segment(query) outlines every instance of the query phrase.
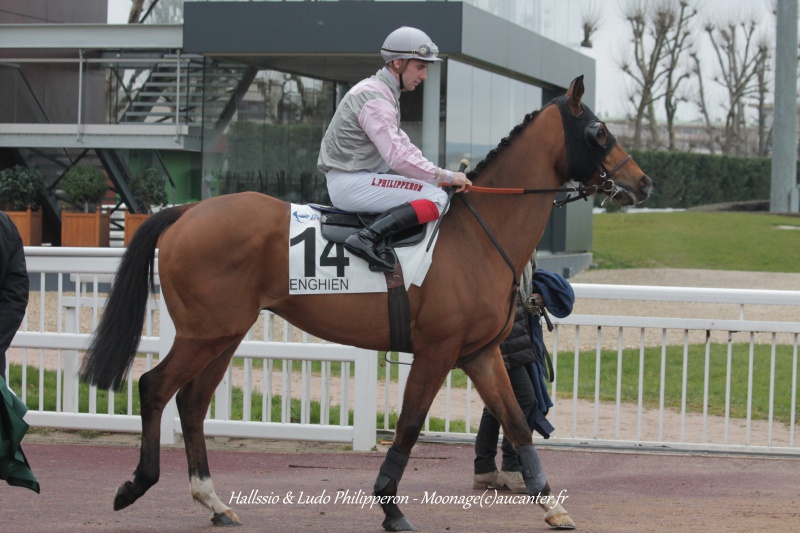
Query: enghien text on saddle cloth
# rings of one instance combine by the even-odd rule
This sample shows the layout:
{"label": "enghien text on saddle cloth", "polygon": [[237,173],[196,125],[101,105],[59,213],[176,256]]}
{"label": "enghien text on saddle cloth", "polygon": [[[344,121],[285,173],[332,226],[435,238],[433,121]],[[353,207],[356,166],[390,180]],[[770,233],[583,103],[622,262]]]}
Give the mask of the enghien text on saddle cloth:
{"label": "enghien text on saddle cloth", "polygon": [[[367,262],[352,255],[344,249],[343,244],[334,244],[323,239],[320,224],[320,213],[309,206],[296,204],[291,204],[289,238],[289,293],[294,295],[307,294],[369,293],[388,291],[383,273],[370,271]],[[402,268],[407,290],[411,284],[421,286],[430,266],[435,243],[427,253],[428,236],[422,242],[414,246],[395,249]],[[429,223],[427,235],[430,235],[435,221]]]}

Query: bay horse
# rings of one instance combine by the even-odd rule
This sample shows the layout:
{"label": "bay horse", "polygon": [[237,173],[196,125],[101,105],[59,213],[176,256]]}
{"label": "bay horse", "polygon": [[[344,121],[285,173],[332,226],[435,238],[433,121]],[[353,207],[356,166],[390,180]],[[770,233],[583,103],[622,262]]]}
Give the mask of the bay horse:
{"label": "bay horse", "polygon": [[[162,294],[176,329],[175,341],[165,359],[139,379],[142,428],[140,459],[133,478],[118,487],[114,501],[115,511],[131,505],[159,480],[160,422],[165,404],[176,394],[189,470],[191,495],[213,512],[211,520],[218,525],[240,524],[237,514],[217,497],[211,480],[202,425],[213,394],[236,349],[263,309],[268,309],[304,331],[328,341],[379,351],[389,350],[390,334],[386,293],[358,294],[290,295],[288,265],[290,204],[261,194],[248,192],[217,197],[160,211],[139,229],[122,259],[102,317],[81,367],[81,379],[102,388],[121,387],[135,357],[148,298],[153,285],[155,248],[159,248],[158,267]],[[429,409],[448,372],[457,365],[470,377],[486,406],[501,422],[504,432],[520,454],[524,478],[530,497],[546,511],[545,521],[553,527],[570,529],[576,526],[554,496],[532,444],[531,433],[513,393],[498,346],[511,328],[517,281],[543,234],[558,188],[578,177],[583,195],[603,191],[623,207],[645,200],[653,188],[650,180],[581,101],[584,89],[582,75],[571,83],[567,95],[529,115],[470,174],[476,192],[457,195],[442,222],[431,265],[423,286],[408,289],[413,360],[393,441],[373,486],[385,515],[382,526],[388,531],[416,531],[395,503],[398,486]],[[483,194],[479,192],[535,192],[540,194]]]}

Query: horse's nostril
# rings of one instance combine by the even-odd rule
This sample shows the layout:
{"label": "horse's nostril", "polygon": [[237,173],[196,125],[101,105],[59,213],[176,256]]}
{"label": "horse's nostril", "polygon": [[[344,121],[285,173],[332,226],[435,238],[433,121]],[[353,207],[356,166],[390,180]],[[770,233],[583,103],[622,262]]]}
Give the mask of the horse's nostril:
{"label": "horse's nostril", "polygon": [[651,187],[652,186],[652,182],[650,178],[646,175],[643,175],[641,179],[639,180],[639,184],[641,189],[647,189]]}

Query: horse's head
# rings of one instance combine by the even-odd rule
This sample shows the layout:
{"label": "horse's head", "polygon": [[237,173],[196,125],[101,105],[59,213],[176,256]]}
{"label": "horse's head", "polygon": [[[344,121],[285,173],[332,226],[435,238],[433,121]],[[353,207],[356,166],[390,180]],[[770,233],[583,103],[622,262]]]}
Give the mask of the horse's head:
{"label": "horse's head", "polygon": [[560,111],[565,132],[566,146],[566,179],[577,181],[585,185],[595,185],[621,206],[635,205],[647,199],[652,190],[652,181],[638,166],[620,145],[606,127],[581,100],[584,92],[583,76],[579,76],[571,83],[567,94],[554,100]]}

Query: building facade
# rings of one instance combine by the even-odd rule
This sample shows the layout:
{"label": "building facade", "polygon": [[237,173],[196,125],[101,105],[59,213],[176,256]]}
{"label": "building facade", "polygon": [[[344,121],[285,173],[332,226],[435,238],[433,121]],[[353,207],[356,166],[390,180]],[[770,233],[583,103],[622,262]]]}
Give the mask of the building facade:
{"label": "building facade", "polygon": [[[379,48],[387,34],[401,25],[418,26],[436,41],[443,61],[432,68],[421,90],[405,93],[401,99],[403,128],[430,160],[454,170],[463,157],[475,164],[528,113],[563,92],[574,77],[584,74],[587,90],[584,101],[594,104],[595,62],[575,49],[580,35],[580,2],[547,2],[542,0],[396,1],[239,2],[160,0],[139,25],[72,24],[78,22],[96,22],[105,0],[99,0],[89,21],[76,14],[56,20],[34,15],[25,20],[0,12],[0,23],[11,24],[0,31],[0,54],[9,59],[0,70],[14,85],[14,112],[0,119],[0,141],[7,165],[10,151],[26,151],[28,164],[36,164],[36,151],[94,149],[108,172],[108,160],[118,160],[123,170],[109,172],[124,204],[125,177],[142,167],[162,166],[174,181],[173,200],[178,203],[244,190],[256,190],[293,202],[327,202],[324,176],[315,169],[320,140],[340,98],[351,85],[381,69]],[[591,259],[591,205],[581,202],[555,211],[540,247],[542,266],[570,274],[586,267]],[[47,117],[32,117],[36,99],[43,100]],[[20,3],[20,13],[28,4],[65,6],[76,3],[47,1]],[[69,81],[58,88],[53,83],[59,74]],[[45,69],[50,74],[37,78],[34,72]]]}

